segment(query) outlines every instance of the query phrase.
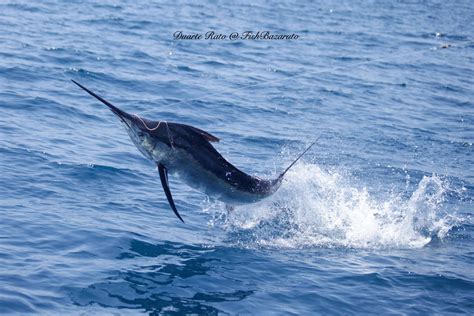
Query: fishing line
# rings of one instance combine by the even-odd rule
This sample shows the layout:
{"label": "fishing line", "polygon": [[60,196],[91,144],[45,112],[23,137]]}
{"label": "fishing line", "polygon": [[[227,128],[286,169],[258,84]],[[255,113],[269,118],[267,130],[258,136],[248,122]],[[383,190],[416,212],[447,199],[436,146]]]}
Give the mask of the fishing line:
{"label": "fishing line", "polygon": [[175,149],[174,148],[174,143],[172,137],[170,133],[170,131],[167,121],[164,121],[166,125],[168,136],[170,143],[171,148]]}
{"label": "fishing line", "polygon": [[[434,51],[442,49],[464,48],[474,44],[474,41],[469,41],[458,44],[450,44],[446,43],[427,49],[414,52],[409,52],[396,55],[392,55],[388,57],[382,57],[369,60],[350,65],[331,68],[290,76],[286,78],[265,81],[260,83],[252,84],[233,89],[229,89],[228,91],[209,94],[202,96],[171,103],[160,106],[160,108],[164,108],[184,103],[203,99],[207,97],[223,95],[225,93],[229,93],[260,86],[271,83],[280,82],[296,78],[312,75],[354,68],[374,63],[388,60],[392,58],[408,56],[414,56],[421,55],[430,51]],[[153,128],[149,127],[139,115],[132,114],[142,122],[145,128],[149,131],[153,131],[159,128],[162,121],[159,121],[157,125]],[[164,121],[166,125],[169,139],[172,148],[173,146],[173,142],[169,130],[168,123]]]}
{"label": "fishing line", "polygon": [[[153,128],[150,128],[143,119],[139,116],[135,114],[131,114],[140,120],[144,126],[148,131],[153,131],[159,128],[160,125],[162,121],[159,121],[157,125]],[[171,148],[174,148],[174,142],[170,133],[170,130],[167,121],[163,121],[166,125],[168,136],[170,142]]]}
{"label": "fishing line", "polygon": [[355,68],[366,65],[391,59],[396,57],[413,56],[421,55],[430,51],[434,51],[442,49],[463,48],[467,47],[474,44],[474,41],[470,41],[459,44],[444,44],[429,48],[429,49],[420,50],[415,52],[409,52],[401,54],[396,55],[392,55],[388,57],[382,57],[369,60],[350,65],[337,67],[326,69],[290,76],[286,78],[272,80],[266,81],[260,83],[252,84],[244,86],[237,88],[227,90],[229,91],[208,94],[197,97],[184,100],[176,102],[170,103],[160,106],[160,108],[165,108],[170,106],[174,106],[191,101],[202,100],[208,97],[217,96],[238,91],[247,89],[249,88],[261,86],[266,84],[285,81],[301,77],[329,72],[343,70],[351,68]]}
{"label": "fishing line", "polygon": [[[152,128],[148,127],[144,120],[139,116],[135,114],[131,114],[134,116],[139,119],[148,131],[153,131],[159,128],[160,125],[162,121],[159,121],[157,125],[155,126],[157,127]],[[166,121],[165,122],[167,125]]]}

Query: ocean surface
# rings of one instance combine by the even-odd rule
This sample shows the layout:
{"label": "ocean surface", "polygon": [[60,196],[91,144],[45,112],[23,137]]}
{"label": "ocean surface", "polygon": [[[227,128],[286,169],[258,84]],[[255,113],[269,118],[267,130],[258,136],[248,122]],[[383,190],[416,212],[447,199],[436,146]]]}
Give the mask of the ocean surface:
{"label": "ocean surface", "polygon": [[[283,2],[250,1],[239,4],[229,1],[195,4],[171,1],[4,1],[0,2],[0,314],[224,314],[285,315],[336,314],[474,314],[474,8],[471,1],[336,1],[287,3]],[[269,178],[277,176],[310,142],[320,137],[313,149],[288,173],[279,192],[257,204],[238,206],[233,212],[170,175],[171,192],[186,224],[181,224],[168,206],[155,165],[141,156],[112,112],[72,83],[73,78],[121,108],[148,118],[191,124],[222,139],[214,146],[231,162],[248,173]],[[240,34],[246,31],[298,35],[298,40],[228,39],[233,31]],[[228,36],[222,40],[174,40],[173,33],[180,31],[187,34],[204,34],[209,31]]]}

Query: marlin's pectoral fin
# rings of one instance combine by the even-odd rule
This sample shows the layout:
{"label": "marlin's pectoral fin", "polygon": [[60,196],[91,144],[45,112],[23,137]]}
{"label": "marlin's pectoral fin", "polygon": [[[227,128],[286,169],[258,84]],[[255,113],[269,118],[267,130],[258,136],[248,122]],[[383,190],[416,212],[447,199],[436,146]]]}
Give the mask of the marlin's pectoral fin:
{"label": "marlin's pectoral fin", "polygon": [[184,223],[184,221],[178,212],[172,197],[169,187],[167,170],[165,166],[161,164],[158,164],[158,167],[160,178],[162,185],[164,191],[170,206],[173,211],[178,218]]}

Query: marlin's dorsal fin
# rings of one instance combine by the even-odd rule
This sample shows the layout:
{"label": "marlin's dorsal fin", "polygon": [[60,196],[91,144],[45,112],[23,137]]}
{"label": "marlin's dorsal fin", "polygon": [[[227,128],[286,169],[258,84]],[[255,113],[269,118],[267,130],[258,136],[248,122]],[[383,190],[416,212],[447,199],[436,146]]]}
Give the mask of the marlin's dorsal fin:
{"label": "marlin's dorsal fin", "polygon": [[191,126],[190,126],[193,130],[204,137],[207,141],[212,142],[219,142],[220,140],[219,138],[205,131],[195,127]]}
{"label": "marlin's dorsal fin", "polygon": [[159,173],[162,186],[168,201],[171,208],[177,217],[184,223],[184,221],[180,215],[177,210],[170,191],[169,187],[167,170],[165,166],[160,163],[159,162],[158,167]]}

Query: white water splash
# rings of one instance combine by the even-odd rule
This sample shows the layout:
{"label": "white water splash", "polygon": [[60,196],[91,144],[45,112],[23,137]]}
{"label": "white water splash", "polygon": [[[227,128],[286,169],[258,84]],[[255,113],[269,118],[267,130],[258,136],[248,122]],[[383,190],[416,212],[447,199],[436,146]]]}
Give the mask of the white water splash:
{"label": "white water splash", "polygon": [[317,165],[301,163],[288,173],[286,180],[278,192],[272,197],[256,204],[239,207],[227,215],[221,204],[215,204],[208,207],[207,211],[212,211],[214,215],[211,225],[219,225],[229,232],[229,236],[242,246],[254,246],[296,248],[312,246],[364,248],[419,248],[425,246],[434,238],[442,239],[455,224],[456,220],[442,211],[442,207],[447,188],[444,182],[437,176],[423,177],[415,191],[408,198],[400,194],[392,194],[381,200],[371,195],[366,188],[357,188],[349,183],[348,176],[337,172],[330,172],[320,169]]}

